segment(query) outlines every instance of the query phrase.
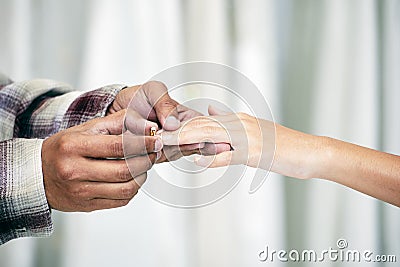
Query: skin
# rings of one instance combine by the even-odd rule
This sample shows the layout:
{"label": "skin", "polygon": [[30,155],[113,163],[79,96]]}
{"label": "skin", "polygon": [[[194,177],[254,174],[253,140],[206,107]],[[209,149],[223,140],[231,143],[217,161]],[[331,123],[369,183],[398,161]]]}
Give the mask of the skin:
{"label": "skin", "polygon": [[90,212],[96,210],[120,207],[128,204],[138,191],[140,187],[146,180],[147,172],[155,162],[161,162],[177,159],[185,155],[196,153],[212,154],[230,149],[230,145],[224,144],[216,146],[202,143],[178,146],[164,146],[159,136],[149,136],[151,127],[172,131],[178,129],[182,122],[202,114],[181,105],[171,98],[165,85],[160,82],[151,81],[142,85],[128,87],[120,92],[108,109],[106,118],[98,118],[60,132],[44,140],[42,147],[42,168],[45,191],[49,206],[54,209],[71,212],[78,211]]}
{"label": "skin", "polygon": [[[217,155],[212,162],[210,156],[201,156],[196,159],[196,164],[203,166],[216,167],[234,164],[246,164],[253,167],[257,167],[272,171],[283,175],[301,179],[318,178],[336,182],[379,199],[400,207],[400,156],[378,151],[327,137],[311,135],[287,128],[281,125],[255,118],[244,113],[234,114],[229,114],[212,107],[209,108],[210,117],[197,117],[184,124],[181,129],[169,132],[164,132],[162,137],[164,145],[182,145],[209,139],[216,143],[229,143],[234,151],[225,151]],[[272,156],[271,147],[268,143],[273,135],[275,130],[275,152]],[[273,157],[272,165],[267,159]]]}
{"label": "skin", "polygon": [[102,118],[98,118],[60,132],[50,137],[43,142],[42,149],[42,166],[44,183],[47,200],[51,208],[63,211],[90,211],[124,206],[132,199],[139,189],[139,185],[133,178],[140,180],[146,180],[146,173],[156,160],[156,142],[160,138],[148,136],[135,136],[130,139],[134,144],[129,149],[129,154],[138,156],[129,159],[136,167],[135,176],[132,176],[124,159],[120,159],[124,156],[122,139],[123,119],[126,111],[122,110],[112,115]]}
{"label": "skin", "polygon": [[[121,91],[116,97],[109,109],[108,114],[111,114],[127,107],[126,126],[129,131],[142,134],[144,130],[148,135],[151,127],[168,131],[173,131],[178,129],[182,123],[195,117],[204,115],[185,106],[180,104],[169,96],[167,87],[162,82],[156,81],[150,81],[144,84],[129,87]],[[183,156],[194,154],[214,155],[216,153],[230,150],[229,144],[207,144],[202,142],[192,144],[164,146],[157,158],[156,163],[176,160]]]}
{"label": "skin", "polygon": [[[199,115],[188,109],[177,108],[179,104],[168,96],[166,87],[162,83],[156,82],[150,82],[140,86],[133,86],[121,91],[110,106],[105,118],[98,118],[60,132],[46,139],[42,146],[42,168],[45,191],[48,202],[51,208],[63,211],[83,211],[87,212],[95,210],[113,208],[127,205],[137,192],[146,179],[148,171],[156,161],[162,157],[163,144],[158,136],[150,137],[148,132],[152,126],[160,127],[171,130],[177,129],[180,125],[179,116],[183,117]],[[123,146],[122,134],[127,126],[131,133],[123,137],[128,138],[127,147]],[[134,120],[127,120],[124,126],[124,119],[127,114]],[[132,98],[137,102],[129,106]],[[148,117],[140,116],[147,113]],[[130,157],[125,161],[124,156]]]}

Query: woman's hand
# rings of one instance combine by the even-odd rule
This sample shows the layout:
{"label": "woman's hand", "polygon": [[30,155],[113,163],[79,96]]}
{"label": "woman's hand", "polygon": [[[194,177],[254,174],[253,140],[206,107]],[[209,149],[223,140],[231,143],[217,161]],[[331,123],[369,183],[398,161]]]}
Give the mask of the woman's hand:
{"label": "woman's hand", "polygon": [[[206,156],[201,156],[196,159],[196,164],[201,166],[216,167],[237,164],[245,164],[254,167],[259,167],[265,169],[269,169],[272,161],[275,146],[274,142],[275,128],[272,122],[257,119],[249,115],[243,113],[233,114],[228,114],[213,107],[209,107],[209,117],[203,116],[197,117],[188,121],[178,130],[171,132],[163,132],[162,138],[165,145],[186,145],[198,143],[213,144],[217,148],[214,152],[218,155]],[[226,149],[217,149],[224,145]],[[226,146],[230,146],[231,148],[228,152]]]}
{"label": "woman's hand", "polygon": [[244,113],[240,113],[234,114],[221,111],[214,107],[210,106],[209,111],[210,117],[203,116],[194,118],[186,123],[178,130],[171,132],[163,132],[162,137],[164,145],[185,145],[195,143],[206,142],[210,147],[210,143],[220,146],[221,144],[230,145],[232,149],[229,151],[215,151],[217,155],[211,156],[200,156],[195,161],[197,165],[208,167],[217,167],[238,164],[245,164],[252,167],[268,170],[287,176],[304,179],[315,177],[320,173],[321,166],[316,162],[321,159],[323,138],[299,132],[282,126],[269,121],[256,118]]}

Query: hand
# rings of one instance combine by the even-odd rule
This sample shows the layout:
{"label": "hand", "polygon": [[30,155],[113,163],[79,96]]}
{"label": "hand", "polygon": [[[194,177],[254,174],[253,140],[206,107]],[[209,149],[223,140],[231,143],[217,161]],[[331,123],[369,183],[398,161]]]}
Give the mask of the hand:
{"label": "hand", "polygon": [[[119,207],[125,205],[132,199],[139,189],[139,185],[145,181],[147,173],[156,159],[156,152],[161,150],[162,146],[158,137],[142,136],[127,136],[130,146],[123,148],[122,138],[123,120],[126,111],[122,110],[103,118],[98,118],[60,132],[50,137],[43,142],[42,151],[42,164],[45,192],[50,207],[62,211],[89,211]],[[128,158],[126,164],[124,157],[124,149],[126,155],[136,156]],[[135,168],[128,169],[127,163]]]}
{"label": "hand", "polygon": [[120,110],[128,108],[137,112],[144,118],[151,121],[159,123],[164,130],[175,130],[180,127],[180,123],[194,117],[202,115],[201,113],[190,109],[178,103],[169,96],[167,87],[161,82],[155,81],[151,81],[141,85],[129,87],[121,91],[116,97],[112,104],[109,108],[108,113],[111,114]]}
{"label": "hand", "polygon": [[198,117],[188,122],[179,130],[172,132],[164,132],[162,137],[164,145],[180,144],[189,144],[193,142],[201,142],[201,140],[210,140],[215,143],[229,143],[232,147],[232,151],[223,152],[213,157],[202,156],[195,160],[196,164],[207,167],[216,167],[237,164],[245,164],[252,167],[256,167],[275,172],[284,175],[304,179],[314,177],[319,173],[321,167],[316,164],[321,150],[320,139],[314,136],[296,131],[271,122],[253,117],[244,113],[233,114],[224,112],[210,106],[209,111],[210,117]]}
{"label": "hand", "polygon": [[210,117],[203,116],[192,119],[182,126],[182,128],[176,131],[163,133],[162,137],[164,145],[186,145],[199,142],[209,142],[217,144],[215,145],[229,144],[232,150],[216,151],[217,156],[203,156],[199,157],[195,160],[196,164],[206,167],[217,167],[236,164],[245,164],[254,167],[269,169],[272,161],[274,150],[274,136],[275,128],[273,123],[264,120],[260,120],[244,113],[233,114],[224,112],[210,106],[209,111]]}
{"label": "hand", "polygon": [[181,145],[208,139],[214,142],[229,142],[233,148],[233,151],[223,152],[215,156],[214,160],[210,157],[200,157],[196,163],[202,166],[215,167],[233,164],[246,164],[254,167],[258,167],[288,176],[303,179],[313,178],[317,177],[331,181],[336,182],[400,207],[400,156],[382,152],[327,137],[310,135],[241,113],[237,114],[223,114],[214,108],[209,108],[210,117],[199,117],[189,121],[180,130],[163,133],[163,142],[167,145],[177,144]]}

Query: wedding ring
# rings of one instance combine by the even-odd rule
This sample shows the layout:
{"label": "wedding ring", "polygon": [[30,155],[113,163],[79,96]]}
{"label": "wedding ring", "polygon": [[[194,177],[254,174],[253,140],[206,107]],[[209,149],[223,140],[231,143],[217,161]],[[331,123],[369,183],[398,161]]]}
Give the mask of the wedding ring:
{"label": "wedding ring", "polygon": [[157,131],[156,127],[151,127],[150,132],[150,136],[155,136],[156,134],[156,129]]}

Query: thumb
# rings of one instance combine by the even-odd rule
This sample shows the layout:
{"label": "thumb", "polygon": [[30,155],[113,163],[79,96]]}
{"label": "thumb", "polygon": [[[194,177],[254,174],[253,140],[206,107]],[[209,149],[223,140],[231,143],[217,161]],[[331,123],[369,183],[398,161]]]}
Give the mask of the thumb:
{"label": "thumb", "polygon": [[177,108],[179,104],[169,96],[167,87],[161,82],[155,81],[151,81],[144,84],[143,87],[145,93],[149,101],[156,113],[157,118],[161,125],[164,130],[170,131],[177,130],[180,126]]}
{"label": "thumb", "polygon": [[124,129],[136,135],[150,135],[150,131],[153,127],[157,129],[158,131],[158,127],[157,123],[144,119],[138,112],[130,108],[128,108],[126,113]]}
{"label": "thumb", "polygon": [[177,130],[180,126],[180,121],[179,121],[177,109],[178,103],[169,97],[168,93],[165,93],[161,98],[161,99],[154,104],[154,109],[156,112],[157,117],[163,129],[170,131]]}

